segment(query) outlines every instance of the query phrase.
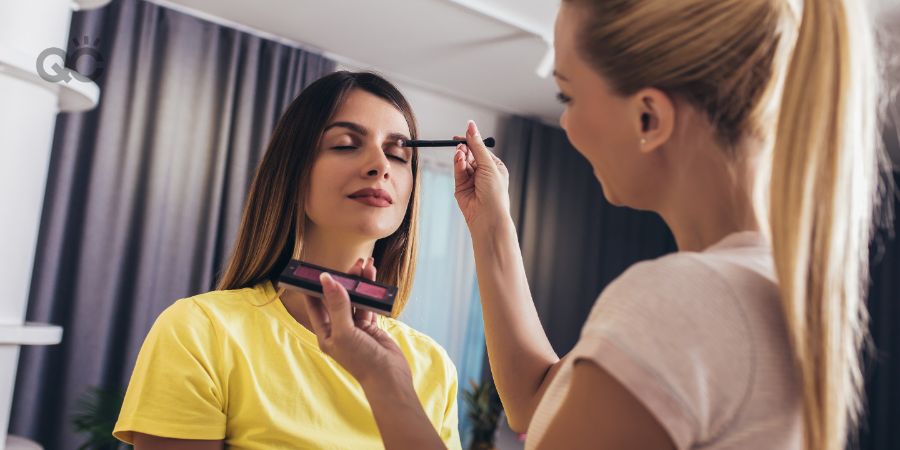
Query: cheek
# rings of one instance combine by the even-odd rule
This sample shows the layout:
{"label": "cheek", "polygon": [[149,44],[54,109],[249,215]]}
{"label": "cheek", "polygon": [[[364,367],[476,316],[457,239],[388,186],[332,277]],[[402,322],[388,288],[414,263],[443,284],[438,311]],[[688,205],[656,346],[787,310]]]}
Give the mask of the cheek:
{"label": "cheek", "polygon": [[399,197],[398,199],[402,204],[407,206],[401,210],[401,216],[405,215],[406,210],[410,207],[409,201],[411,197],[414,182],[411,171],[406,171],[396,177],[394,186],[396,195]]}
{"label": "cheek", "polygon": [[327,158],[320,158],[314,165],[310,173],[310,177],[309,188],[306,200],[306,214],[314,219],[322,214],[326,214],[331,209],[330,205],[335,201],[336,192],[341,192],[339,184],[344,175],[340,171],[340,167],[330,163]]}
{"label": "cheek", "polygon": [[596,171],[598,167],[602,165],[605,159],[603,154],[608,153],[610,145],[610,124],[599,116],[597,112],[576,105],[568,108],[561,118],[561,122],[572,145],[589,161]]}

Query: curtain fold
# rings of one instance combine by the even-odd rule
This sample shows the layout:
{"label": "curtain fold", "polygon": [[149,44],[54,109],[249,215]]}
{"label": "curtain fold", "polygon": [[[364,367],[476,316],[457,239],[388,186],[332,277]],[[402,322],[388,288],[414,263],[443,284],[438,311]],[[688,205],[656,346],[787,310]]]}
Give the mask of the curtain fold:
{"label": "curtain fold", "polygon": [[56,127],[29,303],[28,320],[54,323],[65,327],[61,345],[22,349],[11,420],[11,432],[37,440],[48,449],[76,449],[85,437],[74,435],[70,421],[74,402],[90,385],[124,391],[141,342],[158,314],[176,299],[212,289],[235,236],[245,195],[277,118],[305,85],[334,70],[335,64],[321,56],[207,22],[144,1],[121,0],[99,10],[74,13],[70,37],[98,41],[103,67],[100,105],[90,112],[60,115]]}

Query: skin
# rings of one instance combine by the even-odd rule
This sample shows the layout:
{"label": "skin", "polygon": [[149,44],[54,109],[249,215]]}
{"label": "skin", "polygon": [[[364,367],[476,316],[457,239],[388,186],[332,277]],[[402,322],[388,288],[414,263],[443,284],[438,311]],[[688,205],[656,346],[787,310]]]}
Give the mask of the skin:
{"label": "skin", "polygon": [[[396,146],[397,138],[409,139],[410,131],[403,114],[383,99],[362,90],[353,90],[347,97],[327,127],[320,144],[320,153],[311,172],[310,190],[307,198],[306,223],[302,249],[298,246],[294,256],[311,263],[327,267],[350,268],[345,271],[375,280],[376,270],[371,257],[376,241],[391,235],[400,227],[407,210],[413,187],[411,149]],[[174,439],[135,433],[135,450],[216,450],[224,448],[224,441]],[[312,330],[306,307],[307,301],[318,305],[321,300],[291,291],[284,291],[280,297],[286,308],[300,324]],[[391,206],[383,208],[365,205],[346,196],[367,187],[385,189],[393,200]],[[353,326],[377,328],[374,314],[367,311],[351,311],[347,312]]]}
{"label": "skin", "polygon": [[[751,188],[762,144],[749,139],[740,143],[735,153],[746,156],[731,161],[714,137],[714,129],[694,107],[657,89],[647,88],[628,96],[617,95],[606,80],[578,54],[575,38],[585,12],[564,3],[557,18],[555,39],[556,63],[555,77],[567,106],[560,122],[574,146],[588,160],[610,203],[660,213],[674,234],[680,251],[700,251],[732,233],[760,228],[752,207]],[[455,156],[456,198],[471,233],[483,308],[487,348],[493,375],[512,429],[525,432],[541,397],[566,358],[559,359],[544,335],[528,287],[516,232],[509,213],[508,173],[504,165],[483,146],[476,125],[470,122],[465,137],[468,145],[459,147]],[[438,449],[445,448],[415,399],[405,360],[397,354],[396,345],[376,328],[354,326],[345,289],[327,279],[325,301],[308,306],[316,318],[313,324],[321,348],[349,370],[360,382],[367,395],[387,449]],[[572,386],[537,448],[670,449],[675,447],[667,432],[641,402],[602,368],[590,361],[578,360],[573,363]]]}

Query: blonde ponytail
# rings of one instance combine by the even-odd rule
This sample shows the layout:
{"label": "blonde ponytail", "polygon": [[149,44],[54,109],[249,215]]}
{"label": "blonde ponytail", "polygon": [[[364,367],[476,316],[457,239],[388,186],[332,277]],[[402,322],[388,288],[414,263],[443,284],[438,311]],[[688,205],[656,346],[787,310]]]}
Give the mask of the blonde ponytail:
{"label": "blonde ponytail", "polygon": [[788,65],[772,157],[769,209],[774,259],[791,341],[802,377],[805,449],[843,450],[849,432],[855,428],[862,410],[863,382],[859,352],[868,332],[865,298],[868,275],[868,254],[879,171],[877,108],[879,82],[873,32],[862,6],[848,0],[807,0],[803,6],[802,19],[792,57]]}

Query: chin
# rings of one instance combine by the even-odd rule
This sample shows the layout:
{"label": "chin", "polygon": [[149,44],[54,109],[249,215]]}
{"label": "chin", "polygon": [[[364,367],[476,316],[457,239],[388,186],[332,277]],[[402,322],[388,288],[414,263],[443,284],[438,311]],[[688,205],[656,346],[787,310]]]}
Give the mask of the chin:
{"label": "chin", "polygon": [[399,224],[389,224],[374,222],[361,223],[356,227],[356,231],[359,235],[376,240],[382,239],[392,235],[399,229]]}
{"label": "chin", "polygon": [[603,195],[606,201],[610,204],[617,207],[626,206],[616,194],[612,190],[607,188],[598,177]]}

